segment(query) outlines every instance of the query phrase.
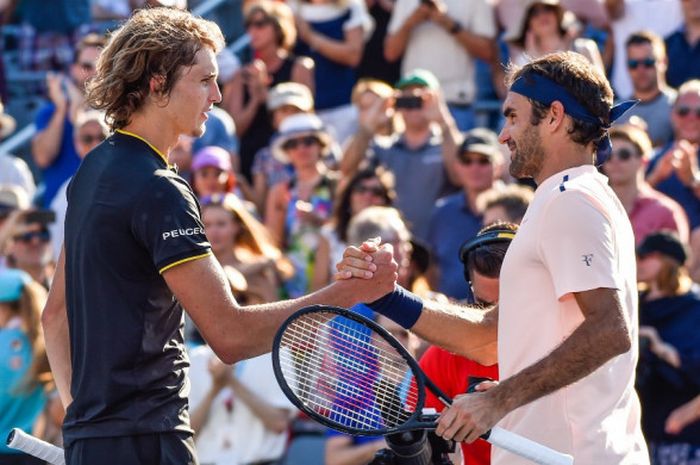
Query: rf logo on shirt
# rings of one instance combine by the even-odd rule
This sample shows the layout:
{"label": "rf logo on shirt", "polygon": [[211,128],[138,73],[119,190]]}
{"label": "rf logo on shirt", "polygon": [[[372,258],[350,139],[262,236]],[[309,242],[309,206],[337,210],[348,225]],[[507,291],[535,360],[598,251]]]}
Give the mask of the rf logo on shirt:
{"label": "rf logo on shirt", "polygon": [[582,256],[582,261],[589,267],[591,266],[593,257],[593,254],[585,254],[583,255]]}

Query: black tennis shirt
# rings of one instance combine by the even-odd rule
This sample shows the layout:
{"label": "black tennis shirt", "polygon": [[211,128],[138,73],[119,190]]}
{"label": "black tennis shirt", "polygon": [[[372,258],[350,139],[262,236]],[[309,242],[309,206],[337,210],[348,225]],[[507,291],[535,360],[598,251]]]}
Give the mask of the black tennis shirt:
{"label": "black tennis shirt", "polygon": [[184,348],[183,327],[183,311],[161,275],[168,268],[211,253],[201,220],[199,205],[189,185],[169,167],[163,157],[146,141],[128,133],[117,132],[87,155],[68,188],[68,206],[65,225],[65,274],[72,368],[71,391],[74,400],[68,409],[64,424],[64,438],[67,444],[77,439],[175,431],[191,432],[187,408],[188,381],[186,375],[189,364]]}

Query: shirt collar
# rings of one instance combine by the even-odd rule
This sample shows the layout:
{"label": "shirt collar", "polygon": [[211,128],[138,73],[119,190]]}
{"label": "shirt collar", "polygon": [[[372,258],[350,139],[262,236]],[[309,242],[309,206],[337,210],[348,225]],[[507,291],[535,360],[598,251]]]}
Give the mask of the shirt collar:
{"label": "shirt collar", "polygon": [[121,129],[117,129],[116,132],[125,135],[133,137],[140,140],[149,146],[165,163],[168,168],[172,169],[174,167],[168,163],[167,155],[164,154],[158,149],[143,137],[131,132]]}

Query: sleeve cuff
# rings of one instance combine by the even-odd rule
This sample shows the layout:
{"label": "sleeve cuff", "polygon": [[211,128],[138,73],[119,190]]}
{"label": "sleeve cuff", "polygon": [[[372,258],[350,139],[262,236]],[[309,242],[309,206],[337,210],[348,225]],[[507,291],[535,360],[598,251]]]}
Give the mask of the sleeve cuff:
{"label": "sleeve cuff", "polygon": [[184,263],[196,260],[212,255],[211,249],[203,253],[198,254],[182,258],[176,257],[171,261],[169,263],[167,262],[159,268],[159,274],[163,274],[164,272],[168,270]]}

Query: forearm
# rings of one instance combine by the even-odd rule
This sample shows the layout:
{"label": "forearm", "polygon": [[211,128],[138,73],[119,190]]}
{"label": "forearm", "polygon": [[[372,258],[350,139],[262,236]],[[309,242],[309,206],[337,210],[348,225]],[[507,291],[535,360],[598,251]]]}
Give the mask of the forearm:
{"label": "forearm", "polygon": [[469,54],[473,57],[478,58],[488,63],[492,62],[496,57],[496,49],[492,40],[485,37],[474,34],[466,30],[462,29],[454,35],[455,38],[462,47],[466,49]]}
{"label": "forearm", "polygon": [[339,444],[333,444],[337,439],[331,438],[328,442],[325,457],[325,465],[363,465],[370,462],[378,451],[386,447],[385,441],[381,440],[374,441],[358,445],[353,445],[349,443]]}
{"label": "forearm", "polygon": [[460,184],[459,176],[455,171],[455,165],[457,162],[457,155],[458,147],[461,142],[461,136],[454,120],[449,112],[446,108],[443,120],[440,124],[443,139],[442,146],[442,152],[444,164],[449,178],[453,184],[458,185]]}
{"label": "forearm", "polygon": [[61,146],[62,140],[64,123],[66,115],[67,108],[57,107],[52,116],[47,127],[43,130],[37,133],[32,142],[32,153],[34,161],[39,168],[46,168],[52,163],[58,154]]}
{"label": "forearm", "polygon": [[394,62],[400,59],[403,55],[408,41],[414,27],[413,23],[408,19],[395,33],[387,35],[384,42],[384,56],[387,61]]}
{"label": "forearm", "polygon": [[328,59],[336,63],[350,67],[356,67],[361,61],[363,50],[361,41],[338,41],[330,38],[322,34],[313,32],[309,39],[309,46]]}
{"label": "forearm", "polygon": [[194,431],[195,437],[199,434],[201,430],[205,425],[209,415],[213,401],[219,391],[219,390],[212,386],[203,399],[196,408],[192,409],[190,419],[191,426]]}
{"label": "forearm", "polygon": [[434,302],[425,300],[420,317],[414,326],[410,328],[412,332],[431,343],[468,358],[484,365],[491,365],[497,362],[497,339],[498,311],[497,307],[486,309],[476,307]]}
{"label": "forearm", "polygon": [[357,170],[362,161],[366,156],[367,149],[373,136],[372,133],[364,128],[360,127],[356,133],[351,138],[340,162],[340,170],[344,176],[349,177],[353,175]]}
{"label": "forearm", "polygon": [[290,418],[290,413],[287,409],[275,407],[267,402],[248,388],[238,380],[234,378],[231,382],[231,386],[235,393],[236,397],[246,404],[250,409],[262,422],[266,429],[278,434],[285,432],[289,426]]}
{"label": "forearm", "polygon": [[494,390],[494,394],[510,411],[574,383],[587,376],[612,358],[629,350],[629,334],[618,326],[605,321],[591,321],[585,320],[564,342],[543,359],[500,383]]}

